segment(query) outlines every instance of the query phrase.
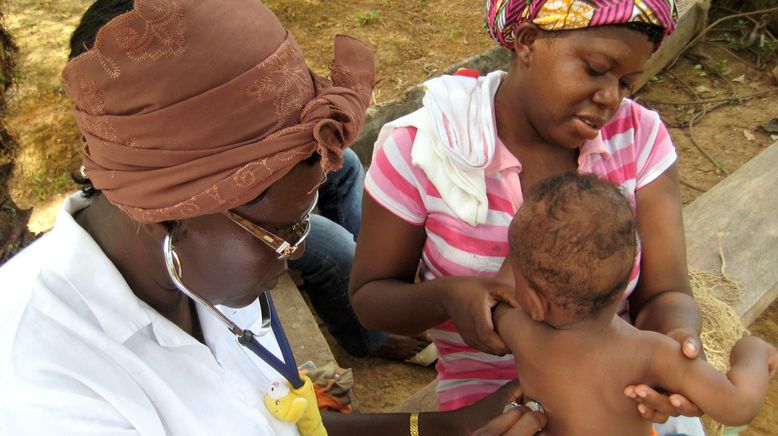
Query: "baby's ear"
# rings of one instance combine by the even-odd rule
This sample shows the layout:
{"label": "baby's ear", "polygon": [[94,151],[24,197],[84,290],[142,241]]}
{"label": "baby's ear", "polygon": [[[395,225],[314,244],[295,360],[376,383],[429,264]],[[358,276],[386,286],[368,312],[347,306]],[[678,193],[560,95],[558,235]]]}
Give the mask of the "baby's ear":
{"label": "baby's ear", "polygon": [[523,291],[527,294],[523,302],[529,307],[524,307],[524,309],[535,322],[545,321],[549,308],[549,304],[543,293],[530,286]]}

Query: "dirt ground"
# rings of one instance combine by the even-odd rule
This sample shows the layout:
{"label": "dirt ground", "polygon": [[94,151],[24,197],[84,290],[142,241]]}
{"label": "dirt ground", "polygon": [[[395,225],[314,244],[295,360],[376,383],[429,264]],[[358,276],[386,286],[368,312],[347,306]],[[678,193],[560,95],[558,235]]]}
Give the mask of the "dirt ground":
{"label": "dirt ground", "polygon": [[[724,22],[702,42],[637,93],[636,98],[661,113],[678,148],[683,204],[689,203],[776,140],[759,127],[778,116],[778,80],[769,73],[776,64],[776,56],[763,60],[770,50],[762,42],[771,40],[767,34],[750,48],[736,47],[741,37],[752,31],[754,24],[747,19]],[[379,82],[374,93],[374,104],[398,97],[407,87],[439,74],[447,66],[485,50],[492,45],[482,28],[482,0],[407,0],[403,2],[384,0],[266,0],[301,45],[312,68],[324,74],[331,53],[334,34],[348,33],[366,41],[377,53]],[[21,145],[11,191],[20,206],[35,208],[30,228],[39,232],[51,226],[53,213],[64,194],[74,189],[68,174],[79,166],[79,135],[70,115],[69,103],[59,83],[59,74],[66,60],[68,37],[90,0],[8,0],[6,19],[22,50],[22,77],[7,123]],[[341,366],[354,368],[357,384],[355,390],[363,411],[386,411],[433,379],[435,370],[377,359],[353,359],[330,342]],[[747,434],[756,435],[778,434],[778,382],[773,381],[767,403]],[[778,344],[778,303],[774,303],[750,328],[754,332]],[[700,100],[708,102],[709,111],[699,120]],[[695,146],[688,124],[694,115],[694,130]],[[715,11],[721,17],[729,12]]]}

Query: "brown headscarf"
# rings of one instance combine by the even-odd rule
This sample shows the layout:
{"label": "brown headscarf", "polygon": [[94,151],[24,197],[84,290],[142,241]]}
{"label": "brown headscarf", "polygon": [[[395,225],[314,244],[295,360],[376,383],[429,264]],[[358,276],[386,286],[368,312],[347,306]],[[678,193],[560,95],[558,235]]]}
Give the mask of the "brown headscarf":
{"label": "brown headscarf", "polygon": [[93,48],[70,61],[63,72],[63,87],[75,103],[75,116],[85,144],[84,163],[90,181],[113,203],[139,222],[158,222],[221,212],[252,200],[314,152],[320,153],[324,170],[338,169],[342,163],[342,150],[355,140],[363,125],[374,81],[374,60],[371,51],[359,41],[345,36],[336,37],[330,84],[308,69],[297,44],[271,11],[256,0],[135,0],[134,10],[114,18],[99,31]]}

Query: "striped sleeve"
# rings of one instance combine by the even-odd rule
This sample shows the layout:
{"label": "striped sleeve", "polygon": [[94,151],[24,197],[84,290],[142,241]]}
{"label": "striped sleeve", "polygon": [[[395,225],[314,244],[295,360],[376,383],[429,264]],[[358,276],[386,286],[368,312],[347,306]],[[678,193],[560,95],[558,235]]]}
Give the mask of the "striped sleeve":
{"label": "striped sleeve", "polygon": [[411,151],[416,132],[416,128],[410,127],[395,128],[383,144],[375,144],[379,149],[374,153],[373,160],[366,174],[365,183],[365,190],[372,198],[390,212],[402,219],[414,225],[421,225],[426,221],[427,211],[422,197],[423,189],[422,181],[425,177],[422,171],[412,164]]}
{"label": "striped sleeve", "polygon": [[637,153],[636,172],[636,190],[641,189],[656,179],[676,161],[677,155],[668,131],[666,127],[656,112],[645,108],[633,102],[633,109],[636,122],[635,123],[634,140]]}

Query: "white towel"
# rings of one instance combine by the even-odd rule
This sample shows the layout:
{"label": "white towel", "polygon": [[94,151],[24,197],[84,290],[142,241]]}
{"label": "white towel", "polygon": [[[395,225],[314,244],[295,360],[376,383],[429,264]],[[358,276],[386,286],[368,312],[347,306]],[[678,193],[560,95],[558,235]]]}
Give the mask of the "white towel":
{"label": "white towel", "polygon": [[422,169],[441,195],[443,200],[456,216],[472,226],[486,222],[488,207],[484,171],[493,158],[497,134],[495,125],[493,103],[495,93],[506,73],[502,71],[496,71],[478,79],[462,76],[444,76],[432,79],[424,83],[427,90],[423,99],[423,107],[415,112],[386,124],[379,133],[374,154],[395,128],[412,126],[417,129],[412,151],[412,163]]}

